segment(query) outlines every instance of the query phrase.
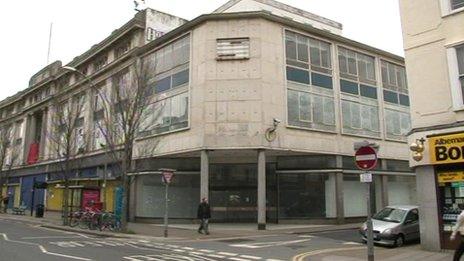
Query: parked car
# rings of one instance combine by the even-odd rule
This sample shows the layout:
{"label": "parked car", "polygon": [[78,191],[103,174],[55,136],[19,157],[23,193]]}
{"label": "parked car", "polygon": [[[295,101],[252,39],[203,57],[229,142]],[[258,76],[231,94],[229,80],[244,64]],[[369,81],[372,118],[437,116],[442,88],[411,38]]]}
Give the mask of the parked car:
{"label": "parked car", "polygon": [[[383,209],[374,215],[372,219],[373,227],[373,233],[374,243],[383,245],[401,247],[405,242],[419,239],[420,235],[419,230],[419,221],[418,206],[400,205],[395,206],[388,206]],[[367,225],[365,222],[359,231],[363,241],[367,243]]]}

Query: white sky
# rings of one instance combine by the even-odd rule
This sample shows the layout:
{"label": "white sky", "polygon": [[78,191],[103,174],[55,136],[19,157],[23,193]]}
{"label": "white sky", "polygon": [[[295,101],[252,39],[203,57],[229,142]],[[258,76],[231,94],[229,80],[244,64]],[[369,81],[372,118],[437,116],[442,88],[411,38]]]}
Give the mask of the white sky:
{"label": "white sky", "polygon": [[[0,46],[0,100],[12,95],[21,90],[27,88],[30,77],[41,69],[46,66],[49,31],[50,23],[53,22],[53,32],[50,61],[60,60],[65,64],[108,36],[113,30],[118,28],[133,17],[135,13],[132,0],[28,0],[16,1],[8,0],[0,2],[0,31],[2,35],[2,40]],[[336,21],[343,24],[343,36],[399,55],[403,56],[403,50],[398,0],[278,0],[284,3]],[[210,13],[228,0],[146,0],[147,6],[168,13],[190,20],[202,14]]]}

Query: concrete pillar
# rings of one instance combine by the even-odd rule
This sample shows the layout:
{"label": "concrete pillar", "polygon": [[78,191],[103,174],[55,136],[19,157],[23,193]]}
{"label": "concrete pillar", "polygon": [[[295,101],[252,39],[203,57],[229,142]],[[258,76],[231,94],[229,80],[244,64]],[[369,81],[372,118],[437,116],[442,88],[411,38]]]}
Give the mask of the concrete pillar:
{"label": "concrete pillar", "polygon": [[[336,215],[337,223],[342,225],[345,221],[344,205],[343,186],[343,172],[338,172],[336,173],[335,174],[335,193],[336,211]],[[336,168],[341,169],[343,169],[343,159],[341,155],[337,155],[336,158]]]}
{"label": "concrete pillar", "polygon": [[208,151],[206,150],[202,150],[201,153],[201,164],[200,169],[201,167],[200,180],[200,199],[209,197],[209,158]]}
{"label": "concrete pillar", "polygon": [[86,151],[92,151],[93,149],[93,140],[94,136],[93,123],[93,112],[94,112],[92,107],[93,99],[93,95],[94,89],[92,85],[91,87],[93,88],[88,89],[85,95],[86,95],[85,104],[83,108],[82,115],[84,118],[84,134]]}
{"label": "concrete pillar", "polygon": [[415,168],[416,176],[417,196],[419,208],[419,213],[421,248],[430,251],[440,251],[441,246],[440,241],[440,235],[438,211],[436,180],[433,166],[421,166]]}
{"label": "concrete pillar", "polygon": [[43,160],[44,158],[47,137],[46,137],[48,134],[48,130],[47,128],[49,127],[48,122],[48,116],[49,112],[48,107],[45,107],[42,111],[42,119],[41,134],[41,138],[39,142],[40,143],[39,150],[39,160]]}
{"label": "concrete pillar", "polygon": [[257,192],[258,204],[258,230],[265,230],[266,228],[266,160],[265,151],[263,150],[258,150],[258,178],[257,182],[258,186]]}
{"label": "concrete pillar", "polygon": [[[382,203],[382,207],[385,207],[389,205],[388,192],[388,176],[386,175],[382,175],[381,178],[381,187]],[[386,159],[382,159],[380,162],[382,171],[383,170],[387,170],[387,161]]]}
{"label": "concrete pillar", "polygon": [[[137,197],[136,199],[137,183],[137,176],[131,176],[129,177],[128,177],[130,182],[129,197],[129,203],[128,212],[129,210],[128,221],[131,222],[135,222],[136,211]],[[105,196],[105,200],[107,200],[106,198],[106,194]],[[104,191],[106,192],[106,188]]]}
{"label": "concrete pillar", "polygon": [[386,175],[382,175],[381,178],[381,186],[382,204],[382,208],[387,206],[389,205],[388,190],[388,176]]}
{"label": "concrete pillar", "polygon": [[337,172],[339,173],[335,173],[335,184],[336,214],[337,224],[341,224],[345,223],[344,208],[343,184],[343,173],[341,172]]}

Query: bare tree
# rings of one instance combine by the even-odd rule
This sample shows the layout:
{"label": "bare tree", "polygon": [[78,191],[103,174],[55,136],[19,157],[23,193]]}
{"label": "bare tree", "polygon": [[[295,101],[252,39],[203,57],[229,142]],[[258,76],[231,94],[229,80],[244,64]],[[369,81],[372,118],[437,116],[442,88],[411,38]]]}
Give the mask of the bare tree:
{"label": "bare tree", "polygon": [[0,196],[3,195],[3,187],[6,182],[7,177],[5,177],[6,173],[4,169],[5,165],[9,165],[9,159],[8,158],[11,147],[12,134],[13,132],[11,124],[3,127],[0,131]]}
{"label": "bare tree", "polygon": [[63,225],[67,225],[69,218],[69,189],[70,181],[79,167],[79,158],[80,154],[84,153],[86,149],[86,140],[84,132],[84,117],[86,96],[84,92],[71,97],[64,96],[60,93],[55,94],[52,101],[52,109],[50,117],[51,123],[47,135],[50,150],[57,163],[59,176],[64,183],[63,200]]}
{"label": "bare tree", "polygon": [[[150,72],[153,68],[153,64],[147,60],[137,59],[127,68],[113,76],[112,81],[112,87],[110,93],[96,88],[98,95],[102,101],[102,105],[94,105],[104,107],[104,117],[98,121],[97,127],[105,142],[104,147],[118,166],[121,173],[121,182],[123,190],[122,201],[121,221],[122,231],[127,230],[127,221],[129,190],[131,181],[128,174],[134,171],[135,167],[133,163],[134,153],[134,145],[138,135],[148,129],[152,120],[157,114],[152,111],[153,105],[151,97]],[[152,142],[150,148],[144,148],[145,152],[154,151],[158,143]]]}
{"label": "bare tree", "polygon": [[8,124],[4,128],[0,130],[0,195],[3,195],[3,187],[8,181],[9,175],[13,166],[16,165],[17,161],[19,158],[19,146],[16,146],[15,133],[16,130],[13,129],[13,124]]}

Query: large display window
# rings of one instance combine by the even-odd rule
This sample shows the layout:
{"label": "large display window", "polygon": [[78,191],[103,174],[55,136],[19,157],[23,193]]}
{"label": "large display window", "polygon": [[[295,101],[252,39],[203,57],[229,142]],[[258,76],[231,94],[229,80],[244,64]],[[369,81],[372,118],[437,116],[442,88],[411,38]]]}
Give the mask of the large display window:
{"label": "large display window", "polygon": [[278,176],[279,188],[279,218],[286,219],[295,219],[318,218],[335,217],[335,179],[328,174],[308,173],[301,173],[295,174],[281,174]]}
{"label": "large display window", "polygon": [[[196,218],[197,211],[200,195],[200,174],[176,174],[169,187],[169,212],[170,218],[185,218],[189,219]],[[153,174],[149,175],[140,175],[137,179],[137,184],[136,197],[137,201],[136,206],[136,216],[146,218],[163,218],[165,210],[165,186],[162,181],[161,174]]]}
{"label": "large display window", "polygon": [[215,220],[226,221],[248,222],[255,221],[257,217],[257,168],[256,164],[214,164],[210,166],[210,203],[213,211],[212,215]]}
{"label": "large display window", "polygon": [[459,240],[451,242],[449,239],[458,216],[464,209],[464,168],[455,166],[451,166],[445,169],[441,168],[437,169],[438,198],[440,229],[442,244],[442,248],[453,249]]}

